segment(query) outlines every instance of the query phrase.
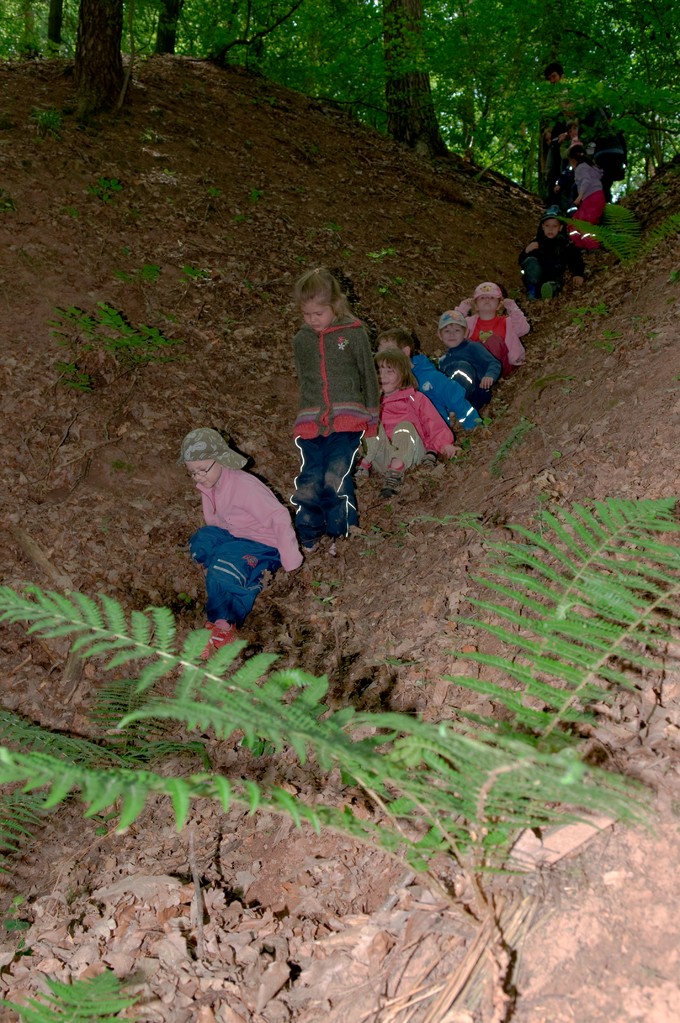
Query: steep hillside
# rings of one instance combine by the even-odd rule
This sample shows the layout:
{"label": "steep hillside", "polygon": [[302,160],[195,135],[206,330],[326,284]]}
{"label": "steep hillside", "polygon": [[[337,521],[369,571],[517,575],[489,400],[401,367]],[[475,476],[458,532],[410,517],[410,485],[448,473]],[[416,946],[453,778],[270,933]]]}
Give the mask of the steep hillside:
{"label": "steep hillside", "polygon": [[[116,121],[75,124],[69,69],[58,63],[0,66],[0,293],[3,307],[2,398],[3,583],[107,593],[129,610],[170,605],[184,633],[201,624],[202,576],[186,555],[186,538],[200,523],[199,502],[176,460],[182,435],[203,424],[225,430],[282,498],[288,495],[298,465],[290,434],[297,402],[290,343],[300,319],[289,298],[298,273],[320,263],[337,270],[371,333],[403,321],[416,331],[426,352],[437,355],[436,319],[484,280],[496,280],[522,303],[516,253],[533,235],[540,204],[523,190],[452,159],[432,167],[339,113],[238,70],[164,57],[137,67],[128,110]],[[678,1018],[678,771],[680,678],[672,669],[621,700],[598,730],[599,759],[646,782],[659,797],[656,835],[613,826],[552,869],[499,883],[493,897],[506,905],[507,945],[480,964],[461,1001],[453,990],[484,945],[484,933],[465,909],[471,898],[444,864],[437,880],[458,900],[455,907],[391,861],[342,837],[295,832],[286,821],[196,806],[187,831],[177,836],[160,799],[123,835],[107,832],[107,821],[83,822],[75,805],[54,816],[4,880],[4,919],[18,915],[30,925],[23,956],[10,929],[0,945],[0,994],[14,1001],[36,992],[45,976],[68,980],[108,967],[137,985],[148,1021],[451,1021],[670,1021]],[[313,554],[297,575],[273,579],[244,629],[250,651],[273,651],[283,664],[330,676],[332,705],[402,710],[435,721],[497,709],[445,679],[453,672],[478,669],[453,654],[495,647],[468,619],[490,541],[508,538],[510,523],[532,524],[538,511],[609,498],[650,499],[676,495],[680,442],[677,238],[666,238],[641,262],[625,268],[603,253],[589,254],[586,285],[550,303],[523,304],[532,324],[525,366],[497,389],[486,424],[467,438],[463,458],[411,475],[398,499],[386,506],[372,480],[360,491],[361,530],[330,556]],[[13,624],[0,632],[4,706],[53,729],[89,735],[91,694],[104,680],[95,662],[71,679],[60,651]],[[123,364],[87,341],[86,317],[100,317],[103,303],[135,327],[157,328],[169,342],[149,364]],[[342,785],[296,769],[293,759],[253,756],[213,742],[213,763],[236,774],[270,773],[296,792],[323,784],[342,802]],[[680,207],[680,175],[675,165],[630,201],[644,227],[655,226]],[[204,892],[203,927],[189,914],[197,877]]]}

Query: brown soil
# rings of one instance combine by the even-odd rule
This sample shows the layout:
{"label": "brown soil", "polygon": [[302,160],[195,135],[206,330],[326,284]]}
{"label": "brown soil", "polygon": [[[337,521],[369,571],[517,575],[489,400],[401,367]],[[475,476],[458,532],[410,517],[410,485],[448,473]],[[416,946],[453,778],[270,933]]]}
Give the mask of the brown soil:
{"label": "brown soil", "polygon": [[[356,310],[374,331],[404,320],[419,333],[425,352],[437,354],[436,319],[482,280],[496,280],[518,296],[517,248],[534,232],[538,201],[507,181],[484,176],[454,159],[432,167],[333,110],[241,72],[178,59],[155,59],[137,67],[124,116],[83,127],[74,123],[71,79],[60,64],[0,67],[0,272],[4,333],[0,365],[2,396],[3,583],[107,593],[129,609],[171,605],[183,632],[200,625],[201,576],[187,558],[186,538],[200,523],[198,502],[175,458],[182,435],[200,424],[226,429],[263,479],[287,496],[297,464],[289,433],[296,406],[290,342],[299,320],[288,296],[300,271],[321,262],[344,272]],[[286,820],[197,804],[179,837],[164,802],[151,803],[126,834],[103,833],[72,804],[55,814],[4,878],[3,913],[31,923],[22,934],[30,955],[17,955],[17,933],[6,929],[0,948],[0,995],[16,1002],[44,989],[45,978],[76,979],[110,967],[143,997],[137,1016],[148,1021],[347,1023],[514,1021],[518,1023],[671,1023],[679,1018],[680,887],[677,820],[680,680],[669,673],[658,692],[625,699],[599,735],[619,768],[645,781],[658,798],[654,832],[611,826],[551,867],[490,884],[503,923],[506,948],[484,955],[484,930],[457,904],[452,905],[388,858],[336,835],[295,831]],[[362,532],[341,545],[337,558],[316,554],[293,578],[280,574],[261,597],[245,631],[251,648],[278,652],[280,663],[330,675],[332,703],[409,710],[434,721],[453,717],[462,694],[442,677],[461,668],[450,652],[486,641],[458,618],[467,615],[487,541],[446,517],[469,512],[500,537],[507,522],[531,523],[539,508],[610,497],[659,498],[676,492],[680,438],[677,392],[678,245],[668,238],[641,264],[626,268],[600,253],[589,256],[586,286],[553,302],[525,306],[532,322],[526,366],[497,390],[488,427],[474,432],[465,459],[411,476],[398,500],[385,507],[372,480],[361,493]],[[63,647],[31,637],[17,624],[0,633],[5,706],[49,727],[88,735],[87,709],[104,673],[94,661],[74,685],[64,670]],[[90,394],[66,389],[55,363],[70,360],[51,332],[56,308],[94,311],[100,301],[183,342],[181,359],[122,372],[110,356],[90,352],[80,364],[94,384]],[[630,201],[646,229],[679,208],[680,177],[675,166]],[[295,773],[292,760],[263,758],[258,768],[289,779],[292,792],[318,783]],[[59,137],[41,133],[32,110],[64,110]],[[501,463],[497,452],[524,415],[535,426]],[[244,769],[245,750],[213,750],[222,770]],[[192,868],[199,874],[205,905],[202,928],[196,922]],[[144,265],[160,267],[157,281],[139,274]],[[482,954],[467,986],[456,984]]]}

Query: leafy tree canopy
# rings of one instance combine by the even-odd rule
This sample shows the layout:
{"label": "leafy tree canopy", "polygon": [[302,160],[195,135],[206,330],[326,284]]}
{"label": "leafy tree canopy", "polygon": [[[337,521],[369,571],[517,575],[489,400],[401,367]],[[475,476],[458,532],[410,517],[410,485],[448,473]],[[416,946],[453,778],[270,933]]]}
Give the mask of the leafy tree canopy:
{"label": "leafy tree canopy", "polygon": [[[537,186],[536,158],[540,116],[551,118],[565,93],[580,110],[602,105],[612,114],[614,127],[626,132],[630,154],[628,185],[637,183],[678,152],[678,121],[680,6],[651,0],[575,0],[567,12],[557,0],[428,0],[419,45],[408,46],[408,29],[399,55],[404,71],[429,72],[435,110],[442,136],[451,151],[510,176],[531,189]],[[375,129],[386,130],[383,4],[373,0],[214,0],[209,4],[193,0],[136,0],[133,11],[133,40],[123,37],[123,48],[142,58],[157,51],[159,20],[176,28],[170,35],[176,53],[244,65],[284,85],[337,104]],[[54,54],[55,46],[46,41],[50,5],[29,0],[7,0],[0,11],[0,57],[9,58]],[[62,40],[57,52],[69,58],[75,51],[79,0],[63,0]],[[556,88],[543,80],[542,69],[551,59],[562,62],[566,75]]]}

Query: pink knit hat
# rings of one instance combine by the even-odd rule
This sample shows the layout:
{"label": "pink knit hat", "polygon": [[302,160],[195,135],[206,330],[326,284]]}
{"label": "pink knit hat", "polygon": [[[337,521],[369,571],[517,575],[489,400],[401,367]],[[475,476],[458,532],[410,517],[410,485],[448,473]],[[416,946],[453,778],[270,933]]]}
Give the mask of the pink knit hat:
{"label": "pink knit hat", "polygon": [[500,299],[503,299],[503,294],[499,286],[492,282],[485,282],[476,287],[472,298],[476,299],[482,297],[492,297]]}

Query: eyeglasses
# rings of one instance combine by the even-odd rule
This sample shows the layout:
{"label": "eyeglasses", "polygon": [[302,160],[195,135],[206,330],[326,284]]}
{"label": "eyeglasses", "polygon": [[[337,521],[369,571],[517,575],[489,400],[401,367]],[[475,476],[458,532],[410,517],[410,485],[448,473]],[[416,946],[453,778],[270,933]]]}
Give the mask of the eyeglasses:
{"label": "eyeglasses", "polygon": [[192,470],[187,470],[190,477],[194,479],[203,476],[207,476],[210,472],[216,463],[214,460],[207,468],[203,468]]}

